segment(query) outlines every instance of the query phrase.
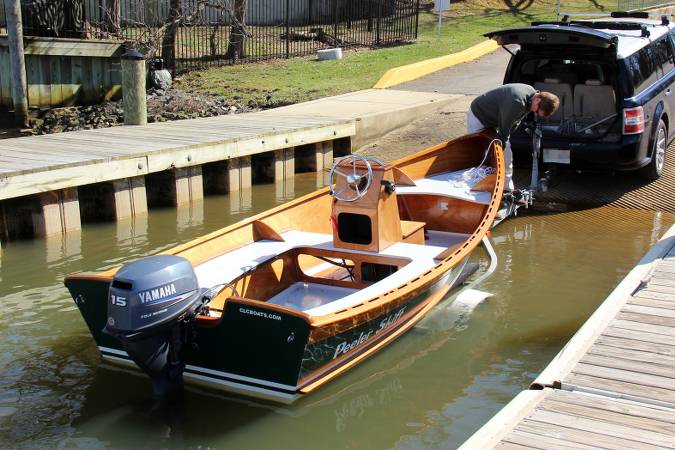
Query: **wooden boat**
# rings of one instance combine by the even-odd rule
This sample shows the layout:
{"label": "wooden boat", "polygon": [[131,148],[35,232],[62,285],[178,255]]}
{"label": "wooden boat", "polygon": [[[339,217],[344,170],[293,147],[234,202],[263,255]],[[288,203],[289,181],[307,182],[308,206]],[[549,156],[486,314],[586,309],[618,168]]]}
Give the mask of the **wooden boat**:
{"label": "wooden boat", "polygon": [[124,365],[138,365],[151,376],[156,396],[171,390],[167,385],[181,385],[183,376],[190,383],[288,403],[313,391],[387,345],[408,330],[449,293],[454,286],[470,254],[487,235],[498,212],[504,184],[504,165],[500,142],[483,132],[444,143],[386,165],[355,154],[337,161],[331,170],[330,186],[170,250],[102,273],[74,273],[64,280],[105,360]]}

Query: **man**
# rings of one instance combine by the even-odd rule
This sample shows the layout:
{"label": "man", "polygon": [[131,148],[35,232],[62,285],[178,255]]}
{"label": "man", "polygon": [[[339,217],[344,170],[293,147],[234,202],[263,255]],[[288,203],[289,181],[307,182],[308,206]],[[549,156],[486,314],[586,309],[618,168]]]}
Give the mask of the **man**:
{"label": "man", "polygon": [[483,94],[474,99],[467,114],[467,132],[472,133],[488,128],[494,128],[498,137],[504,144],[504,152],[506,171],[506,190],[514,190],[514,185],[512,179],[513,170],[512,159],[512,153],[509,139],[510,135],[524,117],[531,112],[541,117],[547,117],[556,112],[560,102],[557,96],[548,92],[538,92],[531,85],[516,83],[504,85]]}

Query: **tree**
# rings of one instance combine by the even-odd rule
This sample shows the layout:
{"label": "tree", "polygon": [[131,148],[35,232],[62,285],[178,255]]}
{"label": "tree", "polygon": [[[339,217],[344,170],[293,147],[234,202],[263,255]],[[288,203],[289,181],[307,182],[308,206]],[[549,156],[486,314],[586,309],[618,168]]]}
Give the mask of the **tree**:
{"label": "tree", "polygon": [[170,9],[164,28],[165,28],[161,46],[161,54],[166,67],[174,68],[175,49],[176,33],[181,20],[181,0],[170,0]]}
{"label": "tree", "polygon": [[234,4],[231,15],[231,26],[228,47],[225,57],[235,60],[246,57],[245,42],[247,35],[245,23],[245,18],[248,0],[233,0]]}
{"label": "tree", "polygon": [[103,29],[107,32],[114,35],[121,35],[121,4],[120,0],[102,0],[101,8],[104,14]]}

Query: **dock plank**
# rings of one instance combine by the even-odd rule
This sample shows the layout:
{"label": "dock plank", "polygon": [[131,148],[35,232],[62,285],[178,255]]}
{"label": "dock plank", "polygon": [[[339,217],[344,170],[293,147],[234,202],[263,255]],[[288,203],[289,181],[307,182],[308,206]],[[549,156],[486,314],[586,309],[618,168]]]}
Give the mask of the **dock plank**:
{"label": "dock plank", "polygon": [[[584,394],[562,390],[554,390],[541,405],[544,405],[550,402],[559,402],[582,406],[615,413],[628,414],[633,417],[641,417],[646,419],[675,425],[675,410],[656,405],[638,403],[621,399],[611,398],[588,394]],[[675,430],[671,427],[669,432],[674,432]]]}
{"label": "dock plank", "polygon": [[595,355],[608,356],[646,363],[649,364],[657,364],[674,367],[675,365],[675,357],[660,354],[614,347],[597,344],[589,349],[587,355]]}
{"label": "dock plank", "polygon": [[671,300],[654,299],[645,297],[634,297],[628,301],[628,305],[629,304],[641,306],[647,306],[657,308],[661,308],[669,310],[675,310],[675,299]]}
{"label": "dock plank", "polygon": [[591,388],[598,391],[616,393],[636,399],[641,399],[648,400],[657,404],[666,404],[675,406],[675,393],[672,389],[650,386],[633,382],[599,377],[597,374],[589,375],[573,373],[564,378],[563,386],[574,388]]}
{"label": "dock plank", "polygon": [[620,329],[610,325],[602,334],[602,336],[607,336],[645,342],[653,343],[662,345],[675,346],[675,337],[665,336],[661,334],[656,334],[645,330],[639,331]]}
{"label": "dock plank", "polygon": [[564,414],[573,417],[602,422],[609,425],[618,425],[622,427],[627,427],[632,433],[636,430],[647,431],[663,435],[675,431],[672,423],[665,422],[642,416],[635,416],[631,413],[610,411],[587,405],[583,405],[549,400],[542,403],[538,410],[553,413]]}
{"label": "dock plank", "polygon": [[572,374],[592,376],[604,379],[637,384],[644,386],[652,387],[670,391],[675,399],[675,382],[672,378],[668,377],[653,375],[643,372],[638,372],[610,367],[604,367],[587,364],[580,362],[573,369]]}
{"label": "dock plank", "polygon": [[602,435],[602,439],[609,437],[617,438],[635,442],[640,444],[653,445],[663,448],[673,444],[672,440],[667,437],[663,433],[642,429],[637,433],[633,426],[629,426],[619,423],[608,423],[604,418],[606,416],[589,418],[577,414],[571,415],[566,412],[558,410],[547,410],[543,408],[537,408],[533,414],[526,419],[527,420],[549,423],[555,423],[570,429]]}
{"label": "dock plank", "polygon": [[662,292],[654,290],[648,289],[644,289],[636,293],[634,297],[637,298],[642,298],[654,300],[670,301],[671,303],[675,303],[675,294],[666,292]]}
{"label": "dock plank", "polygon": [[628,312],[621,312],[615,317],[618,319],[632,320],[632,321],[669,327],[675,327],[675,319],[665,317],[661,317],[652,315],[643,314]]}
{"label": "dock plank", "polygon": [[553,423],[548,423],[537,420],[526,419],[514,429],[514,430],[538,434],[547,437],[562,439],[571,443],[577,443],[592,446],[596,448],[614,449],[619,450],[633,449],[654,450],[658,449],[662,450],[662,447],[630,439],[618,437],[606,434],[594,429],[588,430],[565,426],[561,424]]}
{"label": "dock plank", "polygon": [[661,285],[650,282],[645,286],[645,291],[650,292],[655,292],[659,293],[672,294],[675,298],[675,282],[671,285]]}
{"label": "dock plank", "polygon": [[675,336],[675,327],[671,327],[658,325],[647,324],[643,322],[633,321],[621,319],[617,319],[611,324],[615,328],[624,329],[636,331],[645,331],[656,334],[660,334],[668,336]]}
{"label": "dock plank", "polygon": [[643,362],[633,360],[617,356],[611,357],[607,357],[602,355],[592,354],[586,354],[580,361],[580,363],[589,366],[595,366],[603,368],[614,369],[633,372],[640,374],[652,375],[662,377],[673,379],[675,385],[675,367],[667,364],[647,364]]}
{"label": "dock plank", "polygon": [[675,319],[675,311],[664,310],[661,308],[657,308],[627,304],[622,310],[623,311],[656,316],[660,317],[671,318]]}
{"label": "dock plank", "polygon": [[600,336],[596,341],[596,343],[614,347],[659,354],[670,356],[675,356],[675,349],[668,345],[660,344],[629,339],[609,336]]}
{"label": "dock plank", "polygon": [[[539,449],[546,450],[550,449],[571,450],[597,450],[598,447],[577,442],[571,442],[561,438],[532,433],[520,430],[515,430],[506,436],[501,444],[505,443],[522,446],[522,448]],[[498,446],[494,448],[502,448]]]}

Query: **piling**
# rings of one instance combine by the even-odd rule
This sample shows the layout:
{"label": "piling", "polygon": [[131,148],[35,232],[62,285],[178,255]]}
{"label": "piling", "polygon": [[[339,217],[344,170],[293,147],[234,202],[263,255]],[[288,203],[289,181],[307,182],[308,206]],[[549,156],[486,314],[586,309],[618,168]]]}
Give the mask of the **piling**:
{"label": "piling", "polygon": [[123,97],[124,125],[147,125],[146,78],[146,69],[145,58],[139,51],[129,49],[121,57],[122,75]]}

